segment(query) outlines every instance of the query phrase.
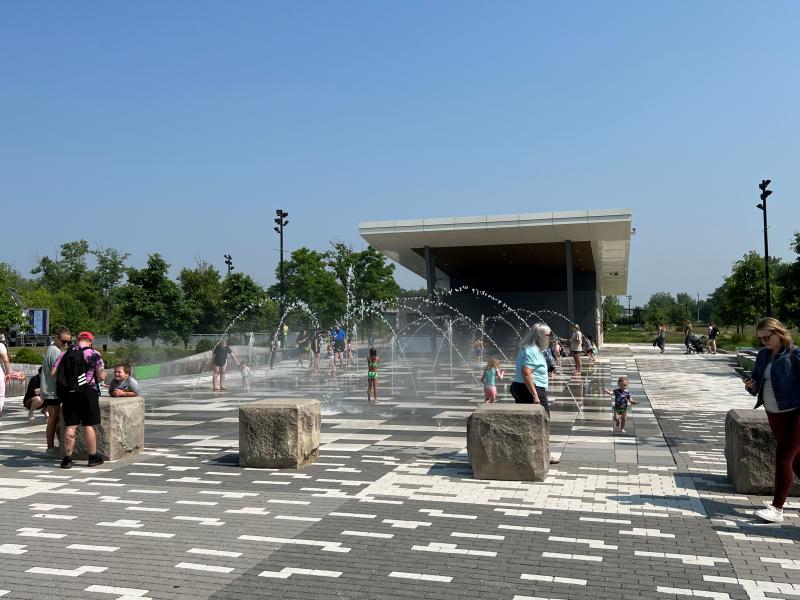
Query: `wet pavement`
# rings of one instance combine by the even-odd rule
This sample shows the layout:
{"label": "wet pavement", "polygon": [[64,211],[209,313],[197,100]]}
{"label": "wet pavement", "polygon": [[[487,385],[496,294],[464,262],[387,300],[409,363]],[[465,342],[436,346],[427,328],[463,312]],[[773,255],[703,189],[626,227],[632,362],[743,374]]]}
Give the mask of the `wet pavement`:
{"label": "wet pavement", "polygon": [[[378,406],[366,404],[366,365],[318,378],[287,361],[271,371],[254,369],[251,392],[245,392],[238,377],[230,376],[224,393],[212,393],[209,376],[142,381],[147,401],[145,453],[93,469],[59,470],[56,461],[43,457],[43,424],[30,424],[18,400],[12,400],[0,428],[0,555],[0,595],[4,598],[393,598],[397,597],[538,599],[579,598],[800,598],[800,529],[794,513],[781,525],[758,525],[750,515],[761,499],[735,495],[724,476],[724,414],[729,408],[752,407],[726,356],[684,356],[676,345],[660,356],[645,346],[607,345],[580,378],[572,376],[569,358],[551,384],[551,450],[562,459],[543,483],[474,481],[465,452],[465,418],[483,398],[478,365],[420,358],[399,359],[380,368]],[[236,466],[239,403],[267,397],[319,398],[323,415],[321,461],[301,471],[241,469]],[[627,375],[635,400],[626,435],[611,429],[611,400],[601,389],[614,387],[618,376]],[[500,386],[500,402],[511,402],[506,386]]]}

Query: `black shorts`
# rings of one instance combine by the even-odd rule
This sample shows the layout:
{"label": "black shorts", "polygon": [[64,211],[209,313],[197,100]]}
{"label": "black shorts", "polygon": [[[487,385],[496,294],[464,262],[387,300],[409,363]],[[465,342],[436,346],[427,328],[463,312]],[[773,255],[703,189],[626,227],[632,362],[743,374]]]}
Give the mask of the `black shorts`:
{"label": "black shorts", "polygon": [[62,403],[62,412],[64,419],[65,425],[70,426],[82,425],[87,426],[99,425],[101,421],[99,402],[99,392],[93,387],[77,393],[65,394]]}
{"label": "black shorts", "polygon": [[[534,398],[525,384],[517,382],[514,382],[510,385],[509,390],[516,403],[527,404],[534,404]],[[537,386],[535,387],[541,404],[549,416],[550,410],[550,403],[547,396],[547,389]]]}
{"label": "black shorts", "polygon": [[44,404],[47,406],[60,406],[62,402],[62,400],[56,397],[52,397],[52,398],[49,397],[44,399]]}
{"label": "black shorts", "polygon": [[335,341],[333,347],[335,352],[344,352],[345,349],[345,345],[344,341]]}

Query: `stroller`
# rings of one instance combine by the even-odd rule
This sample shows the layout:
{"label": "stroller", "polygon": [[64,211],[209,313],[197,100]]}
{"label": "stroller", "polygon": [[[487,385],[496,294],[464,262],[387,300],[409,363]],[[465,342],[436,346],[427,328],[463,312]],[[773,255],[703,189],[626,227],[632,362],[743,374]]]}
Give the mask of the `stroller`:
{"label": "stroller", "polygon": [[705,336],[701,337],[694,335],[690,335],[688,339],[690,351],[694,353],[702,354],[706,351],[706,347]]}

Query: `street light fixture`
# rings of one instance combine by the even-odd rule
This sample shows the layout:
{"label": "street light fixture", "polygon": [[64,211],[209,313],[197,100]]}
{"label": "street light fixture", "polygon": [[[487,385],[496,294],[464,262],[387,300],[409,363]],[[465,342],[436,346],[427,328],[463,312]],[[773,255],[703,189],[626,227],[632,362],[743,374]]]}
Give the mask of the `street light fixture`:
{"label": "street light fixture", "polygon": [[762,180],[758,186],[761,191],[760,197],[761,203],[757,204],[757,208],[763,212],[763,234],[764,232],[765,266],[766,310],[766,316],[772,317],[770,288],[769,265],[768,240],[767,200],[767,199],[773,192],[767,189],[772,180]]}
{"label": "street light fixture", "polygon": [[226,266],[227,264],[227,275],[230,275],[231,273],[234,269],[232,261],[232,257],[229,253],[224,255],[225,261]]}
{"label": "street light fixture", "polygon": [[632,320],[631,301],[632,297],[631,295],[627,295],[628,303],[628,314],[629,328],[633,327],[632,326]]}
{"label": "street light fixture", "polygon": [[[276,214],[274,231],[279,234],[280,240],[280,253],[279,272],[280,286],[279,319],[283,317],[285,308],[285,292],[284,269],[284,228],[289,222],[286,218],[289,214],[281,209],[277,209]],[[285,340],[283,328],[281,327],[280,335],[281,339],[281,348],[285,347]]]}

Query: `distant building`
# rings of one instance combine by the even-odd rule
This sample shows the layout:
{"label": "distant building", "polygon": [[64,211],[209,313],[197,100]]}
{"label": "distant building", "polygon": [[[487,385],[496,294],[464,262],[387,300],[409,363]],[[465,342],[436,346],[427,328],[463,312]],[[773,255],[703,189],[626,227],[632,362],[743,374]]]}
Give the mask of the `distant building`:
{"label": "distant building", "polygon": [[601,340],[602,295],[627,295],[632,214],[629,208],[525,214],[390,221],[363,222],[359,224],[359,233],[372,246],[392,260],[426,279],[429,293],[435,289],[458,290],[448,297],[448,303],[477,321],[482,314],[488,317],[503,310],[498,304],[482,295],[475,295],[463,287],[485,291],[513,308],[537,312],[539,316],[526,314],[526,321],[544,320],[561,336],[568,336],[570,322],[577,322],[583,330]]}

